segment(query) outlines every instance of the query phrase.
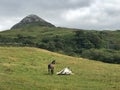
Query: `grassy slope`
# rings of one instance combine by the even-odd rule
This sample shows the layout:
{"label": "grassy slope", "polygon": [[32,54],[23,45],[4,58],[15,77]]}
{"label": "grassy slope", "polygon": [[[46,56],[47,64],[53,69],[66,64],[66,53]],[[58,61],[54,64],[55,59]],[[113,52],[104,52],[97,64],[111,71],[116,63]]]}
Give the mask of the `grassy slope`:
{"label": "grassy slope", "polygon": [[[40,27],[34,26],[36,27],[32,26],[31,27],[27,27],[19,29],[8,30],[0,32],[0,35],[7,37],[13,38],[17,36],[16,35],[20,34],[24,36],[32,36],[36,38],[38,40],[45,37],[52,37],[58,35],[63,36],[67,36],[72,37],[70,36],[75,34],[74,30],[75,31],[80,29],[61,28],[57,27],[58,28],[54,27]],[[120,30],[116,31],[101,31],[104,32],[106,37],[104,37],[108,40],[114,41],[115,40],[120,41]],[[97,31],[91,30],[85,30],[83,31],[88,32],[92,33]]]}
{"label": "grassy slope", "polygon": [[24,36],[31,36],[35,37],[35,41],[41,40],[42,38],[46,38],[53,37],[57,35],[62,36],[70,36],[74,34],[72,29],[62,28],[50,27],[52,28],[46,27],[29,27],[27,28],[17,29],[13,30],[9,30],[1,32],[0,31],[0,35],[7,37],[12,38],[16,37],[16,35],[20,34]]}
{"label": "grassy slope", "polygon": [[[108,64],[100,62],[88,60],[80,58],[76,58],[54,53],[41,49],[25,47],[0,47],[0,90],[118,90],[120,87],[120,77],[119,79],[120,73],[120,65],[114,64]],[[62,69],[67,66],[69,66],[75,74],[74,75],[66,76],[59,76],[55,74],[53,75],[48,75],[47,72],[47,64],[53,60],[54,58],[57,62],[57,64],[55,66],[55,72],[56,72]]]}

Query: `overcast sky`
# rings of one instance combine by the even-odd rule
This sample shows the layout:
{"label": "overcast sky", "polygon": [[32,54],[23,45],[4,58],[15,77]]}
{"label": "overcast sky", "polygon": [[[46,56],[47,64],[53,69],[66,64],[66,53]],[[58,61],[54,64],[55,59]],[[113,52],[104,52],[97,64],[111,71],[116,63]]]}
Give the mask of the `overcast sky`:
{"label": "overcast sky", "polygon": [[21,19],[30,14],[35,14],[44,19],[47,21],[48,21],[57,26],[64,27],[74,28],[85,29],[95,29],[99,30],[108,29],[113,30],[120,29],[120,0],[0,0],[0,31],[3,30],[10,29],[14,24],[18,23]]}

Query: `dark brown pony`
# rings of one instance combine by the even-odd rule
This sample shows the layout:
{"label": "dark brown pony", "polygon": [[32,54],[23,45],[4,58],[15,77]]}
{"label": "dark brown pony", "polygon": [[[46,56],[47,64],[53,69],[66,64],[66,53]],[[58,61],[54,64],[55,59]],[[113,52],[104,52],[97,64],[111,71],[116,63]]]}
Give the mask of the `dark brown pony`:
{"label": "dark brown pony", "polygon": [[55,60],[54,60],[49,64],[48,65],[48,73],[50,74],[54,74],[54,68]]}

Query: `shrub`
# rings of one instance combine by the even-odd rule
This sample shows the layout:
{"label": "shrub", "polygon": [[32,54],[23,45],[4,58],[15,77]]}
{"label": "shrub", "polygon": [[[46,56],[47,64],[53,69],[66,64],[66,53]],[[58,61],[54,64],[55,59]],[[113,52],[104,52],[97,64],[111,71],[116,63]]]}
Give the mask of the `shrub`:
{"label": "shrub", "polygon": [[83,51],[81,56],[85,58],[87,58],[91,59],[105,62],[110,63],[116,63],[120,64],[120,51],[111,50],[103,49],[92,49],[88,50],[85,50]]}

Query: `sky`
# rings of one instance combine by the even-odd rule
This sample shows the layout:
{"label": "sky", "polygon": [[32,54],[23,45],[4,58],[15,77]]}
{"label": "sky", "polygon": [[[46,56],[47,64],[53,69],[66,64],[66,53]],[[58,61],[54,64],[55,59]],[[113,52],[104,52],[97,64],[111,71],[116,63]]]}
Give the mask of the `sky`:
{"label": "sky", "polygon": [[120,0],[0,0],[0,31],[6,30],[11,28],[13,25],[17,23],[22,19],[28,15],[33,14],[37,15],[47,21],[53,24],[58,27],[62,27],[75,28],[81,29],[98,30],[116,30],[120,29]]}

